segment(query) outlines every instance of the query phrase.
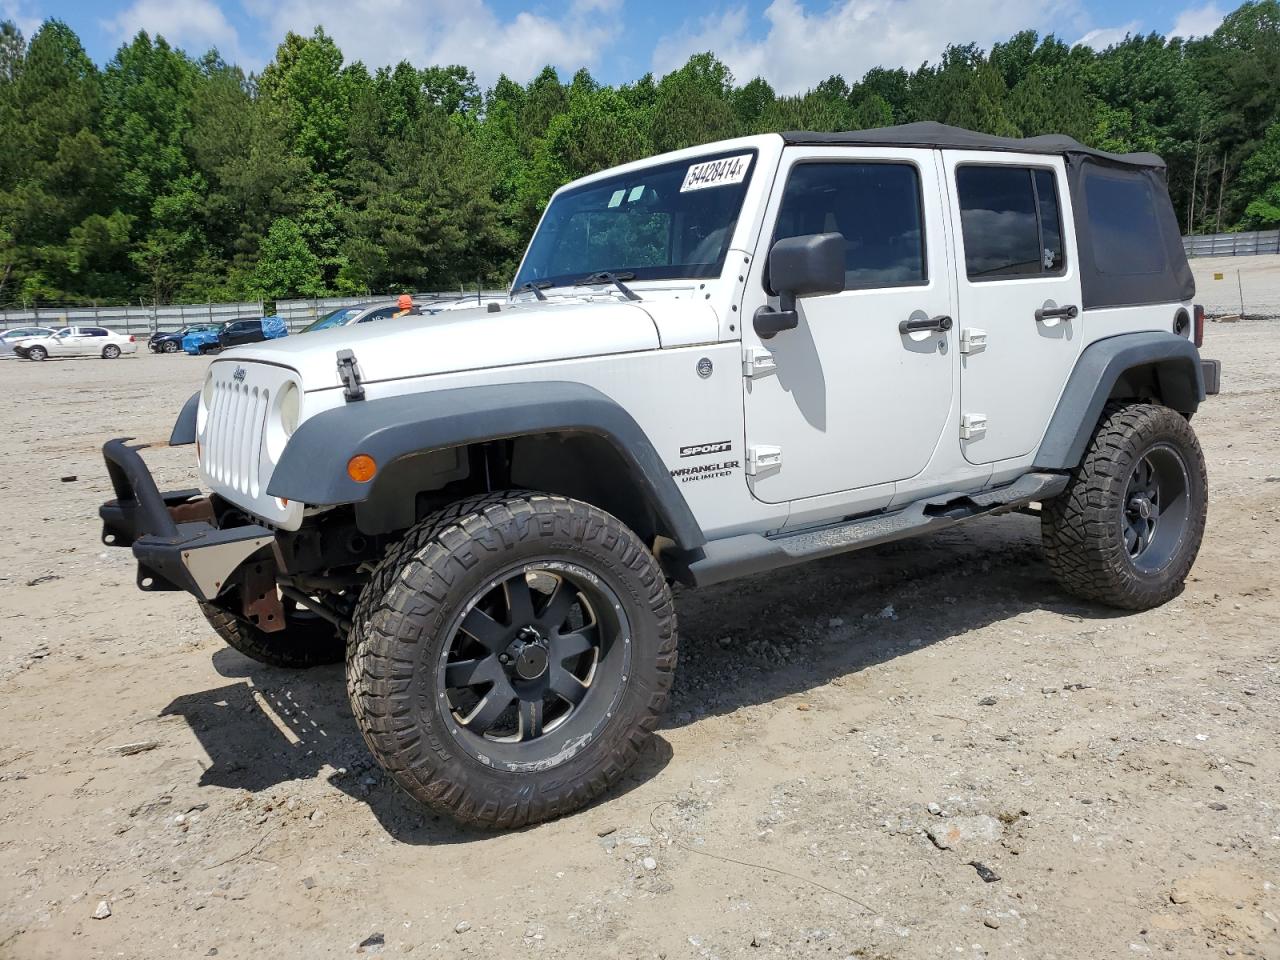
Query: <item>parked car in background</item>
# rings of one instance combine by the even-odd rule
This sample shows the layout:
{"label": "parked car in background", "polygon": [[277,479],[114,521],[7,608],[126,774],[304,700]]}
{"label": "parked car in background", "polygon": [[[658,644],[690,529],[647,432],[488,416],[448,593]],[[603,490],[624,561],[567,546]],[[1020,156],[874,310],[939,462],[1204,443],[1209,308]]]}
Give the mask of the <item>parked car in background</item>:
{"label": "parked car in background", "polygon": [[189,333],[182,339],[182,347],[187,354],[196,355],[218,352],[229,347],[272,339],[287,335],[287,329],[281,317],[246,317],[228,321],[210,330]]}
{"label": "parked car in background", "polygon": [[283,318],[278,316],[235,320],[223,325],[218,334],[219,346],[223,349],[235,346],[279,338],[289,335]]}
{"label": "parked car in background", "polygon": [[374,301],[340,308],[317,319],[298,332],[305,333],[354,325],[392,317],[399,309],[396,301]]}
{"label": "parked car in background", "polygon": [[120,334],[102,327],[65,327],[49,335],[22,339],[14,343],[13,350],[20,357],[37,361],[52,357],[66,358],[91,356],[114,360],[122,355],[135,353],[137,349],[136,338],[130,335]]}
{"label": "parked car in background", "polygon": [[190,334],[210,332],[216,334],[220,325],[216,323],[191,324],[176,331],[158,331],[151,336],[148,341],[148,347],[152,352],[161,353],[175,353],[181,350],[184,338]]}
{"label": "parked car in background", "polygon": [[20,340],[54,335],[55,329],[49,328],[32,326],[30,327],[17,328],[0,332],[0,358],[4,358],[14,356],[13,346]]}

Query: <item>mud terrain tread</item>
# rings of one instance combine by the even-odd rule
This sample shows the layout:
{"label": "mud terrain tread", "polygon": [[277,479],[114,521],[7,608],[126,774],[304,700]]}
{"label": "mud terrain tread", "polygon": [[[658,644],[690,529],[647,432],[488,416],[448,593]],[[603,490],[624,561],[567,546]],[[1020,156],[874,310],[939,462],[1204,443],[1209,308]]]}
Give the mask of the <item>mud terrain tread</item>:
{"label": "mud terrain tread", "polygon": [[202,601],[198,605],[212,627],[227,644],[249,658],[276,667],[298,669],[342,662],[346,639],[326,624],[291,626],[280,632],[267,633],[223,610]]}
{"label": "mud terrain tread", "polygon": [[[356,720],[369,747],[400,786],[419,801],[467,825],[489,828],[512,828],[558,816],[585,805],[606,790],[635,762],[658,722],[668,696],[676,663],[676,615],[668,585],[653,555],[622,522],[595,507],[563,497],[524,491],[506,491],[462,501],[428,518],[411,530],[380,564],[358,603],[348,654],[348,685]],[[468,758],[459,763],[456,745],[444,738],[426,738],[414,724],[406,698],[417,662],[416,637],[442,606],[463,600],[449,595],[454,577],[489,555],[551,528],[612,557],[640,588],[657,644],[632,666],[632,680],[610,728],[576,758],[590,765],[583,776],[559,775],[555,768],[537,785],[513,776],[509,786],[496,785],[488,771]]]}
{"label": "mud terrain tread", "polygon": [[[1082,463],[1077,467],[1065,492],[1044,505],[1041,519],[1044,551],[1049,567],[1064,588],[1080,598],[1123,609],[1144,610],[1161,605],[1179,594],[1198,552],[1205,524],[1204,493],[1207,487],[1207,474],[1202,452],[1188,420],[1175,410],[1156,404],[1120,400],[1107,405]],[[1139,575],[1134,569],[1116,529],[1117,513],[1137,454],[1156,437],[1170,440],[1181,449],[1191,473],[1190,483],[1199,489],[1200,508],[1193,517],[1187,548],[1168,568],[1156,577]]]}

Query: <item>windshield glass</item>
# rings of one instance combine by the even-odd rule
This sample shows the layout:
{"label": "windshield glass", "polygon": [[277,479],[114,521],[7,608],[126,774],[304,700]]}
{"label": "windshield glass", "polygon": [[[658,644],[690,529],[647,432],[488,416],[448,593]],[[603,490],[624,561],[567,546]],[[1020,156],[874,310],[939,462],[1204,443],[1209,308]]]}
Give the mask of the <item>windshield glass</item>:
{"label": "windshield glass", "polygon": [[359,307],[348,307],[335,310],[321,317],[305,327],[299,332],[307,332],[326,329],[341,326],[360,313],[365,308]]}
{"label": "windshield glass", "polygon": [[555,196],[531,244],[513,289],[534,281],[540,286],[571,285],[595,273],[608,272],[640,280],[705,278],[720,275],[757,154],[752,150],[738,150],[654,166],[588,184]]}

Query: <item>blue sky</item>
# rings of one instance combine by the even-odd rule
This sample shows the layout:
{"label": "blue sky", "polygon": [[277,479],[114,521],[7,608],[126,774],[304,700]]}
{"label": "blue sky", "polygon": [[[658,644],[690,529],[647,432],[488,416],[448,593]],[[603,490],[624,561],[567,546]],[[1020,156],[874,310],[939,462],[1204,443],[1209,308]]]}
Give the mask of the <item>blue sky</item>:
{"label": "blue sky", "polygon": [[121,42],[142,28],[196,54],[216,45],[226,59],[260,70],[287,29],[307,33],[318,23],[337,39],[347,56],[374,66],[406,59],[416,64],[464,63],[487,85],[503,72],[523,82],[549,62],[566,75],[586,65],[599,80],[616,83],[635,79],[647,71],[667,72],[695,52],[710,49],[726,61],[741,82],[762,74],[781,92],[798,92],[838,71],[853,80],[873,65],[912,67],[937,57],[947,42],[976,42],[985,47],[1025,27],[1101,47],[1131,31],[1198,35],[1212,31],[1232,5],[1202,0],[841,0],[707,0],[692,5],[682,0],[570,0],[560,3],[519,0],[0,0],[0,18],[14,19],[28,35],[46,16],[70,23],[95,59],[105,63]]}

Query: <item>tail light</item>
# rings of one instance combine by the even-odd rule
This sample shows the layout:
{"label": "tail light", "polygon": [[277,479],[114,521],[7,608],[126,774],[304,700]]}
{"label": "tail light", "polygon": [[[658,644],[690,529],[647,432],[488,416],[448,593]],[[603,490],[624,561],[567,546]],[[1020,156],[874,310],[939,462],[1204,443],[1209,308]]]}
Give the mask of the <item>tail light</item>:
{"label": "tail light", "polygon": [[129,338],[129,342],[131,343],[135,343],[136,341],[136,337],[130,334]]}
{"label": "tail light", "polygon": [[1196,347],[1200,347],[1203,345],[1204,335],[1205,309],[1203,305],[1197,304],[1193,306],[1193,341]]}

